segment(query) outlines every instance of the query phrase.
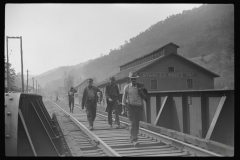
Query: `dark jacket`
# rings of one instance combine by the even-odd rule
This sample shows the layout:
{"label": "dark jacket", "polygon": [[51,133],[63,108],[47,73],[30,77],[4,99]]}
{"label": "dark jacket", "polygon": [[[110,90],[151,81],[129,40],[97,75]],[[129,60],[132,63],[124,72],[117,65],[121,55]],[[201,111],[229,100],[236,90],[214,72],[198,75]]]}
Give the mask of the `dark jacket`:
{"label": "dark jacket", "polygon": [[114,83],[112,87],[111,84],[109,84],[106,86],[105,93],[106,98],[107,106],[105,111],[107,112],[112,103],[109,101],[109,97],[110,98],[114,100],[118,100],[119,102],[119,90],[117,85],[115,84]]}
{"label": "dark jacket", "polygon": [[[74,93],[78,92],[73,88],[72,90],[68,91],[68,96],[70,101],[74,100]],[[72,94],[69,93],[72,92]]]}
{"label": "dark jacket", "polygon": [[[85,107],[88,99],[88,94],[87,89],[88,91],[88,86],[86,86],[83,92],[82,103],[81,102],[82,106],[82,110],[84,107],[84,105]],[[97,92],[100,92],[101,94],[100,95],[100,100],[102,100],[102,93],[100,90],[100,89],[94,86],[91,87],[93,88],[95,97],[94,98],[95,103],[97,104],[98,99]]]}
{"label": "dark jacket", "polygon": [[109,84],[106,86],[105,95],[108,102],[108,98],[110,98],[114,100],[119,100],[119,90],[117,85],[115,84],[114,83],[112,87],[111,84]]}
{"label": "dark jacket", "polygon": [[139,82],[137,82],[138,93],[140,94],[140,95],[145,101],[147,103],[148,92],[146,88],[145,88],[143,83]]}

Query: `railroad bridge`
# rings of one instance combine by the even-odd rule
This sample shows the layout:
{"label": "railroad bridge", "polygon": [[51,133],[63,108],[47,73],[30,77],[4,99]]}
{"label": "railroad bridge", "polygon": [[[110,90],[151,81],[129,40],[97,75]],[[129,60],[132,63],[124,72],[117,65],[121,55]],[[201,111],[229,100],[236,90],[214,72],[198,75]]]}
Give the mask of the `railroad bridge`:
{"label": "railroad bridge", "polygon": [[[121,128],[117,129],[109,128],[107,121],[107,114],[105,111],[106,103],[103,102],[97,105],[97,117],[95,121],[94,130],[90,131],[87,126],[87,121],[86,114],[80,107],[82,93],[83,89],[87,84],[87,79],[74,87],[78,92],[75,96],[76,100],[75,109],[73,114],[69,113],[68,103],[63,99],[56,101],[36,94],[16,93],[5,93],[5,154],[8,156],[234,156],[234,90],[218,90],[214,89],[214,79],[220,76],[187,59],[177,53],[178,45],[171,42],[152,52],[120,66],[120,71],[114,75],[116,80],[115,82],[119,88],[121,100],[124,86],[129,83],[128,72],[135,72],[139,75],[138,82],[143,83],[148,91],[148,99],[147,103],[144,102],[142,118],[140,124],[139,138],[140,146],[135,148],[129,141],[129,123],[128,118],[124,115],[120,116],[121,124]],[[104,94],[106,86],[109,82],[109,78],[106,79],[96,85]]]}
{"label": "railroad bridge", "polygon": [[163,91],[150,91],[148,97],[149,101],[144,106],[144,113],[143,118],[140,124],[139,138],[140,146],[134,147],[129,141],[129,120],[125,117],[120,115],[121,129],[110,129],[107,124],[107,113],[98,106],[98,114],[94,124],[94,130],[90,131],[87,126],[87,122],[86,113],[80,109],[80,105],[75,105],[74,113],[70,114],[67,102],[63,100],[55,101],[37,94],[15,93],[5,93],[5,155],[8,156],[234,156],[234,90],[215,90]]}

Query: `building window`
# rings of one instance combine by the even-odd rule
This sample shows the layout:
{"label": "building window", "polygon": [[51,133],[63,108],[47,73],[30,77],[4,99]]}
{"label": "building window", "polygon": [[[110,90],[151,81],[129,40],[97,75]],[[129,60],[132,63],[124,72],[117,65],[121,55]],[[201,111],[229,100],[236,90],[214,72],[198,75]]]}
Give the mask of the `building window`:
{"label": "building window", "polygon": [[151,80],[151,90],[157,90],[157,80],[155,79],[156,80]]}
{"label": "building window", "polygon": [[187,79],[187,88],[189,89],[193,89],[193,80],[191,79]]}
{"label": "building window", "polygon": [[163,55],[163,51],[162,49],[160,55],[162,56]]}
{"label": "building window", "polygon": [[174,67],[168,67],[168,72],[174,72]]}

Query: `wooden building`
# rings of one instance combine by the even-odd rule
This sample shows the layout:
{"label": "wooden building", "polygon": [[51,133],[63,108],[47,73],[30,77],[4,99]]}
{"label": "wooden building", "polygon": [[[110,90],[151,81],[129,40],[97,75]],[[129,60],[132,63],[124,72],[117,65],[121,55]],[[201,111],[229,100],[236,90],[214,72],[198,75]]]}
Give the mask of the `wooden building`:
{"label": "wooden building", "polygon": [[[139,77],[137,82],[141,82],[144,84],[148,91],[152,92],[157,91],[187,90],[193,90],[214,89],[214,78],[218,77],[220,76],[202,67],[178,54],[177,55],[177,50],[179,46],[171,42],[152,52],[136,59],[120,66],[120,72],[114,75],[116,83],[119,87],[120,93],[122,94],[124,86],[129,83],[129,77],[128,79],[129,72],[133,71],[137,73]],[[104,93],[106,85],[109,83],[109,77],[96,85],[100,88]]]}

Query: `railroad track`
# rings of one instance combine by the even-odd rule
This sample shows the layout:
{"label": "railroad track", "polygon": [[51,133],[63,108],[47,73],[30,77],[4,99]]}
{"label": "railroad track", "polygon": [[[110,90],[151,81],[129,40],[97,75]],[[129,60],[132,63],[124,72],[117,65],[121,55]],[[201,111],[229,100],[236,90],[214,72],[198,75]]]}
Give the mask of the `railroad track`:
{"label": "railroad track", "polygon": [[52,101],[47,101],[55,106],[55,114],[66,140],[68,146],[71,152],[72,156],[130,156],[139,157],[148,156],[146,157],[155,156],[181,156],[185,157],[192,156],[215,156],[219,157],[224,156],[198,147],[163,135],[147,130],[143,128],[140,128],[139,133],[139,140],[140,144],[138,147],[134,147],[129,138],[130,136],[128,129],[129,124],[121,121],[121,129],[110,128],[107,121],[107,116],[97,113],[97,116],[94,122],[94,128],[91,132],[88,128],[88,123],[86,113],[77,106],[75,106],[73,115],[69,113],[69,108],[66,102],[60,101],[56,102]]}

